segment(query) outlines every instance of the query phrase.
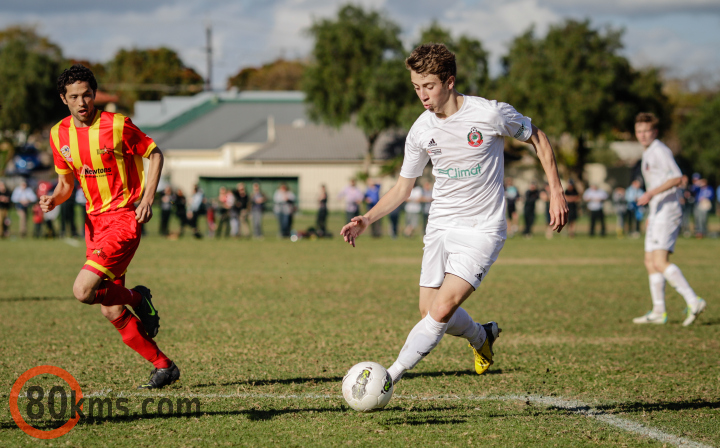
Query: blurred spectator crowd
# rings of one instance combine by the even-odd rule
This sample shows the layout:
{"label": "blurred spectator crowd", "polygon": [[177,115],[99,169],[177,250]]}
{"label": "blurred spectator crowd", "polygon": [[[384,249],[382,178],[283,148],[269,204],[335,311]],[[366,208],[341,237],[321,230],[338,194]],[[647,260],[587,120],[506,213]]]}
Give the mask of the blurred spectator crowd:
{"label": "blurred spectator crowd", "polygon": [[[153,232],[153,227],[157,225],[159,234],[168,238],[182,238],[187,232],[195,238],[245,238],[264,239],[264,221],[271,212],[275,219],[278,237],[294,240],[306,237],[329,237],[332,233],[328,229],[328,200],[330,196],[325,185],[318,186],[316,215],[312,226],[301,230],[295,228],[295,216],[298,211],[296,195],[287,184],[281,183],[271,195],[264,193],[258,181],[248,186],[241,182],[231,187],[221,186],[216,197],[207,197],[198,185],[188,197],[181,189],[166,186],[158,195],[155,220],[144,228],[143,233]],[[0,180],[0,221],[2,238],[10,237],[12,220],[17,219],[13,237],[26,238],[82,237],[84,233],[85,198],[79,186],[69,200],[49,213],[43,214],[38,204],[38,197],[53,192],[54,184],[45,181],[35,182],[30,178],[18,178],[13,184]],[[643,231],[646,207],[638,206],[637,201],[644,192],[641,179],[635,179],[628,185],[607,191],[593,183],[583,190],[572,180],[567,181],[565,192],[569,208],[568,237],[575,237],[577,232],[576,222],[583,216],[587,216],[589,236],[606,236],[608,214],[615,214],[615,236],[638,238]],[[549,187],[532,181],[524,191],[520,191],[511,177],[505,179],[505,193],[509,238],[519,234],[530,239],[539,218],[549,225]],[[406,202],[383,219],[372,224],[368,231],[370,237],[379,238],[386,234],[392,238],[409,237],[424,233],[432,203],[432,182],[420,177]],[[714,213],[720,214],[720,186],[716,189],[698,174],[683,177],[678,191],[683,209],[682,235],[703,238],[709,236],[708,219]],[[334,197],[343,203],[344,222],[367,211],[376,205],[382,195],[381,182],[369,177],[361,188],[354,178]],[[547,239],[554,235],[549,228],[545,226]]]}

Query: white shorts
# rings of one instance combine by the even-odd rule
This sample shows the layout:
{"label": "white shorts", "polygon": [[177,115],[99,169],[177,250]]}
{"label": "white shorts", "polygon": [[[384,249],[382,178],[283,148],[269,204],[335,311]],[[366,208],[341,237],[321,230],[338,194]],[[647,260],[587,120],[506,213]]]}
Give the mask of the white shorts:
{"label": "white shorts", "polygon": [[680,231],[682,220],[682,212],[679,207],[668,207],[665,209],[661,210],[654,214],[649,215],[647,221],[645,241],[645,252],[652,252],[656,250],[666,250],[672,253],[674,250],[675,244]]}
{"label": "white shorts", "polygon": [[506,237],[504,233],[480,233],[472,229],[459,228],[443,230],[428,226],[424,241],[424,251],[420,281],[420,286],[434,288],[440,287],[444,280],[446,273],[452,274],[461,278],[471,284],[473,288],[477,289],[492,265],[496,260],[504,244]]}

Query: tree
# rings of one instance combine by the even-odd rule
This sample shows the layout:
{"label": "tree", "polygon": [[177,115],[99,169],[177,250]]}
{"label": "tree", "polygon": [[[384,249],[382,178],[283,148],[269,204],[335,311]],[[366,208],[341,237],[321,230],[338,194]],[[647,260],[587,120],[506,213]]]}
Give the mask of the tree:
{"label": "tree", "polygon": [[121,49],[106,66],[107,72],[106,80],[98,79],[101,88],[119,95],[124,106],[131,109],[136,100],[160,100],[165,94],[190,95],[203,89],[203,78],[191,68],[186,67],[176,51],[162,47],[157,49],[135,49],[129,50]]}
{"label": "tree", "polygon": [[679,133],[683,157],[691,161],[693,170],[712,180],[717,180],[720,169],[720,129],[716,126],[717,118],[720,114],[720,93],[716,93],[700,105],[695,111],[691,112]]}
{"label": "tree", "polygon": [[575,157],[568,161],[577,176],[581,179],[589,151],[587,141],[610,135],[614,132],[631,130],[634,117],[640,111],[654,112],[661,117],[669,117],[669,107],[656,71],[639,72],[632,69],[627,59],[620,55],[622,31],[608,28],[601,32],[591,28],[589,21],[568,20],[563,24],[551,27],[545,39],[536,39],[532,28],[514,40],[507,55],[503,59],[503,74],[498,81],[498,99],[510,103],[523,113],[533,118],[545,132],[557,139],[565,132],[575,138],[577,145]]}
{"label": "tree", "polygon": [[415,99],[404,64],[404,56],[398,25],[384,18],[376,11],[365,12],[361,7],[349,5],[341,8],[335,20],[326,19],[315,22],[309,30],[310,35],[316,40],[312,53],[312,63],[306,68],[303,78],[303,88],[309,108],[309,115],[314,120],[336,127],[352,121],[362,130],[366,137],[368,145],[366,160],[366,171],[372,159],[372,149],[381,131],[399,126],[403,108]]}
{"label": "tree", "polygon": [[242,90],[300,90],[304,67],[302,63],[298,61],[287,61],[283,59],[279,59],[271,63],[266,64],[259,68],[250,67],[241,69],[235,76],[228,79],[228,88],[232,87],[236,87]]}
{"label": "tree", "polygon": [[433,22],[429,27],[422,30],[420,40],[417,45],[429,43],[443,43],[456,55],[457,73],[456,88],[459,92],[471,95],[485,95],[490,83],[488,68],[488,53],[483,47],[481,42],[463,35],[457,40],[453,39],[449,32],[441,27],[437,22]]}
{"label": "tree", "polygon": [[0,131],[13,131],[22,130],[30,134],[61,118],[67,110],[59,98],[56,87],[57,78],[61,72],[64,62],[60,48],[45,37],[37,34],[33,28],[25,27],[10,27],[0,32]]}

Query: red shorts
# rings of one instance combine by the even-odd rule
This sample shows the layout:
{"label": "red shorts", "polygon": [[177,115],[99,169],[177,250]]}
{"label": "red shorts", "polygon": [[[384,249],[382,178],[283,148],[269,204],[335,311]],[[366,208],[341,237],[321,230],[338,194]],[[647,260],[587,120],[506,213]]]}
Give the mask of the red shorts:
{"label": "red shorts", "polygon": [[96,216],[91,215],[87,216],[85,229],[86,251],[87,260],[83,268],[95,273],[103,278],[115,279],[124,275],[139,245],[141,236],[141,225],[137,223],[134,209],[125,208],[118,210],[106,212]]}

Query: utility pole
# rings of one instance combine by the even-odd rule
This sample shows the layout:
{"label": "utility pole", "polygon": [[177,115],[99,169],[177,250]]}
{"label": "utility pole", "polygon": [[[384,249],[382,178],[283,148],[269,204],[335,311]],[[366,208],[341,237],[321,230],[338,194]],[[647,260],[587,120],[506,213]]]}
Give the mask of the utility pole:
{"label": "utility pole", "polygon": [[212,91],[212,33],[211,24],[209,19],[206,24],[206,49],[207,69],[207,73],[205,83],[205,91]]}

